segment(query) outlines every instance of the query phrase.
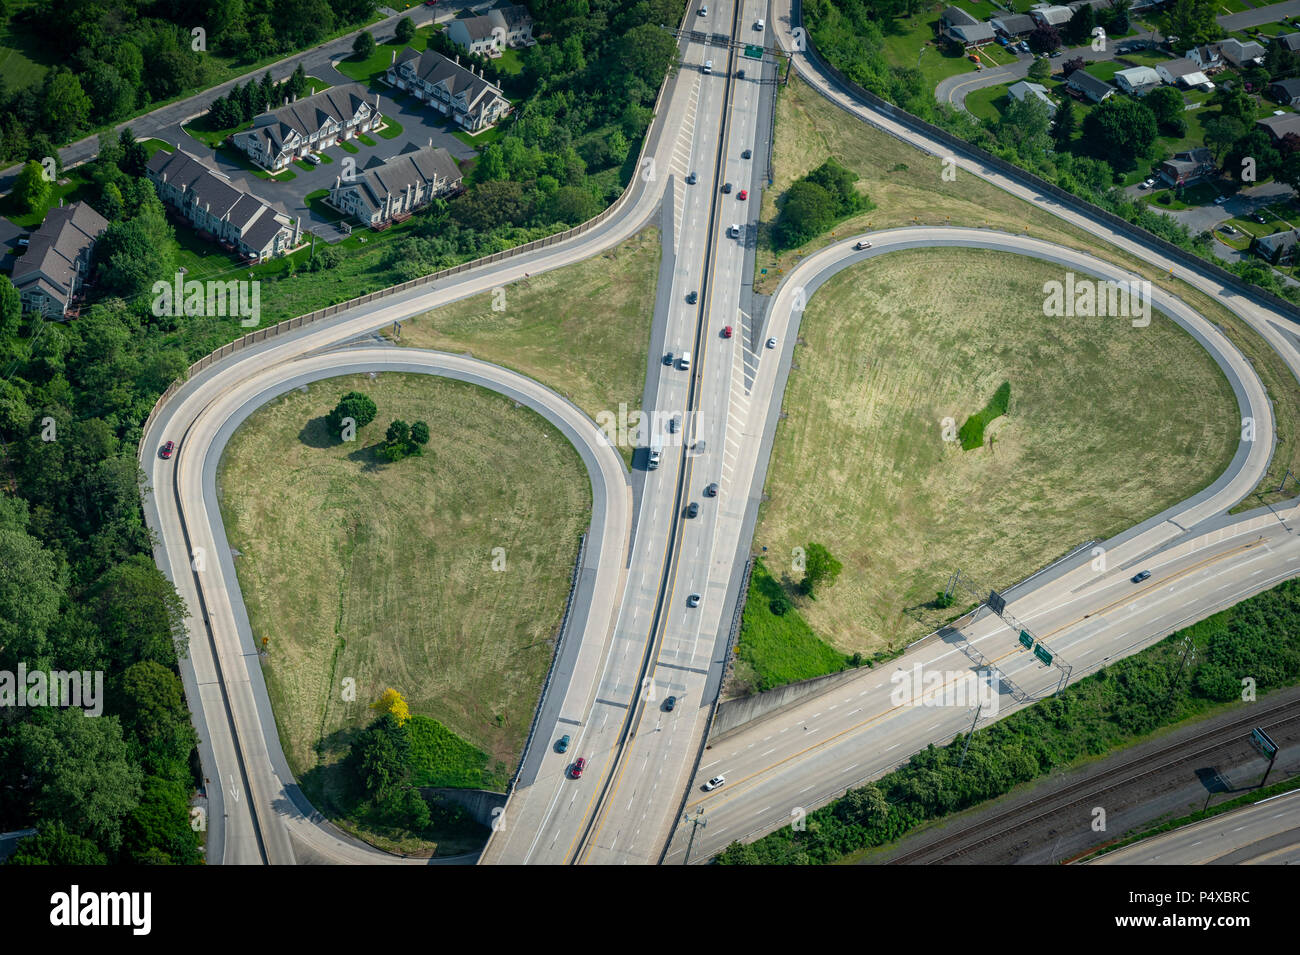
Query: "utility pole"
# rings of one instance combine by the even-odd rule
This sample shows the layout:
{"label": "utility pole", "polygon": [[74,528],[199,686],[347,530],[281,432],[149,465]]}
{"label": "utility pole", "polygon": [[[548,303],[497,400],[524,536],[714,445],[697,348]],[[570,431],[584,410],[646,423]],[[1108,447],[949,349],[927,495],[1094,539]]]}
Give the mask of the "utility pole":
{"label": "utility pole", "polygon": [[963,748],[962,754],[959,760],[959,770],[963,767],[966,754],[975,731],[975,727],[982,712],[983,706],[982,702],[976,707],[974,717]]}
{"label": "utility pole", "polygon": [[688,814],[683,815],[683,820],[693,826],[683,865],[689,865],[689,857],[691,853],[695,836],[698,829],[707,826],[707,821],[703,815],[704,809],[701,807],[697,808],[695,816]]}

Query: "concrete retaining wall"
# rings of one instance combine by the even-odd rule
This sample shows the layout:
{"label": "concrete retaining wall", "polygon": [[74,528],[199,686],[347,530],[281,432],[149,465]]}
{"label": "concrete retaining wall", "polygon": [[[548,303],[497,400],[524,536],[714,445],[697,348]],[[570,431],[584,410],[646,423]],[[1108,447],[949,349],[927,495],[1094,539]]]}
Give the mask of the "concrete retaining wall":
{"label": "concrete retaining wall", "polygon": [[438,788],[422,788],[422,794],[437,801],[456,803],[466,809],[475,820],[486,827],[491,827],[495,818],[493,811],[506,805],[506,794],[472,789]]}
{"label": "concrete retaining wall", "polygon": [[720,704],[714,720],[710,737],[710,744],[716,742],[727,735],[757,720],[769,717],[797,702],[827,691],[860,675],[861,668],[852,668],[838,673],[812,678],[740,699],[726,701]]}

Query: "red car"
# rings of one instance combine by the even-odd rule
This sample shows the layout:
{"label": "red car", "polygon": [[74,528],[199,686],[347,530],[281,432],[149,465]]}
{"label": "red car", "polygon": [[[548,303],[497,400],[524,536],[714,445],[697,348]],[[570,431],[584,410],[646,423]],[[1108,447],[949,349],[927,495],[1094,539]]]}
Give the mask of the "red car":
{"label": "red car", "polygon": [[587,762],[584,757],[579,757],[573,765],[571,772],[571,777],[577,779],[581,777],[583,772],[586,767]]}
{"label": "red car", "polygon": [[746,189],[741,189],[738,195],[738,200],[743,200],[747,199],[748,194]]}
{"label": "red car", "polygon": [[160,450],[160,457],[164,459],[169,459],[172,455],[175,449],[175,441],[167,441]]}
{"label": "red car", "polygon": [[723,330],[723,338],[731,338],[733,334],[733,330],[732,326],[725,326]]}

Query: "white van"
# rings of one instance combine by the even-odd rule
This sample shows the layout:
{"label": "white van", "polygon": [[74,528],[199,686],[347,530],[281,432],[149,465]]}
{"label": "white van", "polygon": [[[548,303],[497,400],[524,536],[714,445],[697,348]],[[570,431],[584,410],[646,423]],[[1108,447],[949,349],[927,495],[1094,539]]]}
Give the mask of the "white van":
{"label": "white van", "polygon": [[713,60],[709,59],[704,62],[703,72],[707,74],[712,74],[712,61]]}
{"label": "white van", "polygon": [[683,352],[679,361],[679,366],[681,370],[690,370],[691,356],[690,352]]}

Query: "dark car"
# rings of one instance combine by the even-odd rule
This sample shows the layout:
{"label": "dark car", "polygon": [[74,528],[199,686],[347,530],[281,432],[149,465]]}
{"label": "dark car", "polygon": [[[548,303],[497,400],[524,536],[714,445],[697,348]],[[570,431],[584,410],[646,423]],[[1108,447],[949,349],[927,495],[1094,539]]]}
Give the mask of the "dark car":
{"label": "dark car", "polygon": [[691,172],[686,178],[686,183],[692,185],[697,183],[697,176],[695,172]]}
{"label": "dark car", "polygon": [[571,740],[571,736],[568,734],[564,734],[556,743],[556,751],[563,754],[567,749]]}
{"label": "dark car", "polygon": [[161,448],[159,453],[161,458],[165,459],[169,459],[172,455],[175,449],[175,442],[168,440]]}
{"label": "dark car", "polygon": [[732,190],[732,184],[729,182],[725,182],[723,186],[721,191],[725,194],[730,194]]}
{"label": "dark car", "polygon": [[571,769],[571,777],[575,779],[580,778],[587,765],[587,760],[583,757],[579,757],[573,765]]}
{"label": "dark car", "polygon": [[674,363],[675,357],[671,351],[665,354],[663,361],[664,366],[670,366]]}
{"label": "dark car", "polygon": [[676,696],[668,696],[664,701],[663,707],[665,711],[669,711],[670,712],[674,710],[676,702]]}
{"label": "dark car", "polygon": [[686,298],[688,304],[696,304],[698,300],[698,293],[695,291],[691,291]]}
{"label": "dark car", "polygon": [[743,159],[750,159],[752,156],[752,150],[747,148],[741,154]]}
{"label": "dark car", "polygon": [[1132,583],[1140,583],[1150,578],[1152,572],[1145,570],[1140,572],[1130,579]]}
{"label": "dark car", "polygon": [[745,79],[745,71],[741,68],[737,73],[737,78],[741,80]]}
{"label": "dark car", "polygon": [[696,502],[691,502],[686,509],[686,516],[689,518],[694,518],[698,516],[699,510],[699,504]]}
{"label": "dark car", "polygon": [[718,487],[717,483],[710,483],[705,489],[705,494],[712,497],[718,495]]}

